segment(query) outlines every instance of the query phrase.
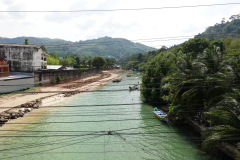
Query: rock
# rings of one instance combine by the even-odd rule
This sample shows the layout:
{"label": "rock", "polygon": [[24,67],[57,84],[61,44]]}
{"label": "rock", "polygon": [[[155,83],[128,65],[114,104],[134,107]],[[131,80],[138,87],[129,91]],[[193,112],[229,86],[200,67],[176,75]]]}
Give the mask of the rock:
{"label": "rock", "polygon": [[10,112],[10,119],[16,119],[18,117],[18,113],[14,112]]}
{"label": "rock", "polygon": [[26,113],[27,112],[31,112],[32,110],[32,108],[25,108]]}

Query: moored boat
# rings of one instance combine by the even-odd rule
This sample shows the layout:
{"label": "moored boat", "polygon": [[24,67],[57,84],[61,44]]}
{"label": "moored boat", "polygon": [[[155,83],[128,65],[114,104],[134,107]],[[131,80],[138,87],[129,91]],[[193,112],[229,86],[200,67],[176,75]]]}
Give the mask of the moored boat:
{"label": "moored boat", "polygon": [[164,113],[162,110],[156,110],[158,111],[153,111],[157,118],[161,119],[159,120],[168,121],[169,119],[168,114]]}
{"label": "moored boat", "polygon": [[132,86],[129,86],[129,90],[132,91],[130,90],[135,90],[139,89],[138,85],[136,84]]}
{"label": "moored boat", "polygon": [[114,83],[115,82],[121,82],[122,79],[114,79],[112,82]]}

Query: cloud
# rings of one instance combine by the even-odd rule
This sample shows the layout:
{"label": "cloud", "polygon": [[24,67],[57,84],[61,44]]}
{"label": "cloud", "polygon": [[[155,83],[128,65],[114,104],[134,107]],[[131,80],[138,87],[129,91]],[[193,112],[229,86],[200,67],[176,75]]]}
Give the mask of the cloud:
{"label": "cloud", "polygon": [[[8,4],[6,1],[2,1],[5,2],[5,11],[20,11],[25,9],[25,7],[22,3],[14,2],[10,0]],[[6,12],[7,18],[12,19],[21,19],[25,18],[27,14],[26,13],[12,12],[8,12],[7,14]]]}
{"label": "cloud", "polygon": [[7,5],[11,5],[13,2],[14,4],[13,0],[2,0],[3,3]]}
{"label": "cloud", "polygon": [[[1,19],[0,26],[1,36],[9,37],[24,36],[33,36],[55,38],[59,38],[74,41],[84,40],[90,38],[95,38],[107,36],[127,38],[128,39],[138,39],[185,36],[196,34],[204,31],[207,27],[220,22],[222,18],[228,18],[233,14],[239,13],[240,5],[228,5],[224,6],[201,7],[189,8],[150,10],[123,11],[109,12],[56,12],[46,13],[42,12],[38,13],[4,13],[0,14]],[[180,1],[174,0],[163,1],[151,0],[83,0],[43,0],[39,1],[27,0],[20,0],[16,1],[10,0],[0,0],[0,10],[22,10],[45,11],[66,11],[108,9],[120,9],[143,8],[156,8],[172,6],[181,6],[205,4],[224,3],[230,3],[226,0],[203,0],[198,2],[190,0],[184,0]],[[169,41],[142,42],[145,44],[153,46],[158,45],[169,45],[177,43],[179,41]],[[231,2],[239,2],[236,0],[231,0]]]}
{"label": "cloud", "polygon": [[49,22],[53,22],[61,24],[62,23],[66,23],[67,21],[71,21],[71,17],[72,18],[70,14],[68,13],[50,13],[46,14],[46,15],[44,19]]}

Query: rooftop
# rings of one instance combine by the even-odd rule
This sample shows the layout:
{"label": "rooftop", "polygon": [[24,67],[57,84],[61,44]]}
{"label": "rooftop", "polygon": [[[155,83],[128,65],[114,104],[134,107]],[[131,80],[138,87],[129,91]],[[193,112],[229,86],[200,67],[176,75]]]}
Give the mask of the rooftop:
{"label": "rooftop", "polygon": [[38,49],[42,47],[44,45],[32,45],[18,44],[10,44],[4,43],[0,43],[0,46],[12,46],[17,47],[15,46],[20,47],[29,47],[38,48]]}

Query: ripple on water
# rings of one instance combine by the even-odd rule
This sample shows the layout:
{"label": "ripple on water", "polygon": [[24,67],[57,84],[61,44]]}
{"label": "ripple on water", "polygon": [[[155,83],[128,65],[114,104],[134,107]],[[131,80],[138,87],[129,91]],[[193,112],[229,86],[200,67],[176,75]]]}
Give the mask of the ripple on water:
{"label": "ripple on water", "polygon": [[[36,110],[29,114],[30,115],[10,122],[26,123],[31,122],[39,122],[42,124],[10,125],[4,125],[0,130],[12,130],[10,129],[21,130],[16,132],[1,132],[1,135],[16,135],[39,136],[34,138],[16,137],[1,138],[0,150],[6,150],[0,153],[0,158],[10,158],[16,160],[28,159],[41,160],[78,159],[98,160],[105,159],[127,160],[138,159],[175,159],[179,160],[190,159],[204,160],[209,158],[201,153],[199,149],[194,143],[190,141],[184,133],[173,133],[170,127],[164,122],[159,121],[152,113],[153,107],[148,105],[141,104],[140,91],[127,91],[103,92],[92,92],[84,93],[71,97],[57,105],[68,106],[77,106],[79,107],[55,108],[49,108]],[[112,83],[106,86],[99,88],[99,90],[117,90],[128,89],[129,84],[140,83],[139,74],[135,74],[131,77],[127,77],[123,74],[123,81],[119,83]],[[118,132],[112,132],[111,135],[102,135],[102,133],[108,133],[114,130]],[[133,103],[140,103],[132,105],[113,105],[116,104],[131,104]],[[43,115],[38,117],[34,116],[29,116],[36,114]],[[50,122],[68,122],[66,123],[48,123]],[[22,132],[24,131],[41,131],[39,132]],[[106,106],[94,106],[95,105],[104,105],[109,104]],[[85,107],[82,105],[94,105]],[[137,120],[128,120],[130,119],[139,119]],[[48,132],[50,131],[58,131],[56,132]]]}

